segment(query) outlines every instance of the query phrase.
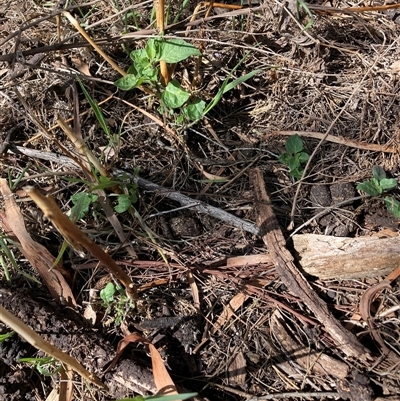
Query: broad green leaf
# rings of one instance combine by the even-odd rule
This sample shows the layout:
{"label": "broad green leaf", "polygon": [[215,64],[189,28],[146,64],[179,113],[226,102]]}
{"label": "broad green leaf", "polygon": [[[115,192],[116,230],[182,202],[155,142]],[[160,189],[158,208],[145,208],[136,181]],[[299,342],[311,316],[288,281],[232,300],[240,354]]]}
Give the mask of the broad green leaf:
{"label": "broad green leaf", "polygon": [[140,85],[140,78],[135,75],[131,74],[127,74],[126,76],[122,77],[116,81],[115,82],[114,84],[120,89],[126,91],[133,89],[138,86]]}
{"label": "broad green leaf", "polygon": [[166,107],[172,109],[177,108],[181,106],[189,99],[190,95],[189,93],[183,90],[178,81],[174,80],[169,82],[161,96],[163,102]]}
{"label": "broad green leaf", "polygon": [[184,114],[189,120],[194,121],[200,120],[203,116],[204,110],[206,105],[204,101],[200,99],[196,99],[196,100],[190,103],[184,108],[183,112]]}
{"label": "broad green leaf", "polygon": [[356,190],[362,191],[371,196],[376,196],[380,194],[381,192],[372,181],[368,181],[358,184],[356,188],[358,189]]}
{"label": "broad green leaf", "polygon": [[128,73],[132,73],[139,79],[138,86],[143,82],[156,82],[158,75],[158,69],[154,66],[154,62],[150,60],[145,49],[139,49],[141,50],[136,50],[131,53],[131,57],[133,60],[133,64],[128,71]]}
{"label": "broad green leaf", "polygon": [[379,180],[379,184],[382,189],[383,190],[387,190],[395,188],[397,185],[397,180],[392,178],[390,179],[386,178]]}
{"label": "broad green leaf", "polygon": [[100,297],[103,301],[106,306],[107,306],[114,300],[115,288],[114,284],[111,282],[109,282],[106,286],[105,288],[100,291]]}
{"label": "broad green leaf", "polygon": [[392,214],[397,218],[400,218],[400,202],[398,201],[393,197],[386,197],[384,200],[388,211]]}
{"label": "broad green leaf", "polygon": [[297,154],[299,155],[298,156],[300,163],[304,163],[308,161],[309,159],[309,155],[305,152],[301,152]]}
{"label": "broad green leaf", "polygon": [[380,166],[374,166],[372,170],[373,176],[376,179],[380,181],[386,178],[386,173],[382,167]]}
{"label": "broad green leaf", "polygon": [[191,56],[201,56],[201,52],[194,46],[187,42],[181,39],[171,39],[167,40],[157,39],[154,41],[158,42],[159,47],[157,57],[158,60],[162,60],[168,63],[177,63],[181,61],[186,59]]}
{"label": "broad green leaf", "polygon": [[292,155],[286,152],[281,155],[280,155],[278,159],[280,163],[281,163],[288,166],[290,162],[290,161],[293,157]]}
{"label": "broad green leaf", "polygon": [[288,166],[290,170],[292,170],[297,169],[300,165],[300,161],[296,154],[295,156],[290,158],[289,161]]}
{"label": "broad green leaf", "polygon": [[118,213],[123,213],[128,210],[132,203],[132,202],[129,195],[125,194],[120,194],[122,195],[118,195],[118,203],[114,208],[114,210]]}
{"label": "broad green leaf", "polygon": [[156,39],[152,38],[150,38],[147,42],[145,50],[147,56],[150,62],[151,61],[156,61],[157,57],[158,49],[158,40],[156,43]]}
{"label": "broad green leaf", "polygon": [[70,197],[74,205],[71,209],[70,219],[75,222],[81,219],[88,213],[90,204],[97,200],[98,196],[91,193],[82,192],[74,194]]}
{"label": "broad green leaf", "polygon": [[303,172],[303,170],[298,168],[291,170],[290,173],[293,177],[299,180],[301,179]]}
{"label": "broad green leaf", "polygon": [[132,205],[138,201],[137,189],[137,185],[133,185],[129,190],[129,197]]}
{"label": "broad green leaf", "polygon": [[290,136],[286,141],[285,147],[288,152],[294,154],[298,153],[302,151],[304,147],[303,144],[303,142],[298,134],[297,134]]}

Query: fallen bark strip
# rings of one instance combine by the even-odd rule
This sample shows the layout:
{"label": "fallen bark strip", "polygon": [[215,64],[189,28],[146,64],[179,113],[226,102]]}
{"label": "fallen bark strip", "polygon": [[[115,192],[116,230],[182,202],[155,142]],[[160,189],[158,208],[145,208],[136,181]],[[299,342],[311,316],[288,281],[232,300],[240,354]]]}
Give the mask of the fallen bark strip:
{"label": "fallen bark strip", "polygon": [[251,177],[252,185],[254,189],[255,200],[258,211],[257,218],[258,225],[262,233],[264,243],[267,245],[269,253],[275,265],[275,267],[283,283],[288,287],[291,292],[304,302],[307,307],[313,312],[318,320],[335,341],[338,346],[346,355],[357,359],[364,360],[371,358],[366,348],[360,343],[356,337],[342,326],[334,317],[330,312],[325,302],[317,296],[317,294],[294,264],[294,259],[290,252],[286,249],[286,242],[272,209],[270,198],[266,191],[263,177],[261,169],[257,168],[252,171]]}
{"label": "fallen bark strip", "polygon": [[294,247],[297,253],[296,257],[305,272],[323,279],[333,279],[337,280],[346,279],[356,279],[370,277],[385,276],[400,266],[400,236],[389,238],[382,238],[365,236],[352,238],[344,237],[339,237],[311,234],[293,235],[293,241]]}

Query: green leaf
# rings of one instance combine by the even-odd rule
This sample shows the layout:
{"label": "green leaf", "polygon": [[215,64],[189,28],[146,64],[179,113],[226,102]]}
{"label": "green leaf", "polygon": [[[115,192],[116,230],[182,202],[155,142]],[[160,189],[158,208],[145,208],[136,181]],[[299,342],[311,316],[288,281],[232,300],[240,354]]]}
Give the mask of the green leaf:
{"label": "green leaf", "polygon": [[132,204],[136,203],[138,200],[137,189],[137,185],[132,185],[132,186],[129,190],[129,195],[131,203]]}
{"label": "green leaf", "polygon": [[372,170],[373,176],[376,179],[380,181],[381,180],[386,178],[386,173],[382,167],[380,166],[374,166]]}
{"label": "green leaf", "polygon": [[138,86],[140,85],[140,78],[135,75],[131,74],[127,74],[126,76],[122,77],[116,81],[115,82],[114,84],[120,89],[126,91],[133,89]]}
{"label": "green leaf", "polygon": [[52,376],[56,374],[61,370],[61,366],[57,367],[55,365],[56,360],[53,357],[49,362],[45,362],[41,361],[37,363],[36,368],[40,374],[41,374],[45,376]]}
{"label": "green leaf", "polygon": [[159,52],[158,47],[159,47],[158,44],[154,38],[150,38],[147,42],[145,50],[147,57],[149,61],[156,61],[157,57],[157,53]]}
{"label": "green leaf", "polygon": [[309,155],[305,152],[302,152],[298,153],[298,156],[300,163],[306,163],[309,159]]}
{"label": "green leaf", "polygon": [[158,77],[158,70],[155,66],[154,61],[150,60],[147,53],[145,49],[139,49],[141,50],[136,50],[131,53],[131,58],[133,58],[133,64],[128,71],[128,73],[132,73],[139,78],[140,82],[139,85],[143,82],[156,82]]}
{"label": "green leaf", "polygon": [[300,161],[296,154],[296,156],[295,157],[291,157],[288,164],[289,169],[292,170],[297,169],[300,165]]}
{"label": "green leaf", "polygon": [[100,176],[99,178],[98,176],[98,184],[91,187],[91,189],[92,191],[100,189],[104,189],[112,187],[120,184],[120,182],[112,180],[109,178],[104,176]]}
{"label": "green leaf", "polygon": [[395,188],[397,185],[397,180],[392,178],[391,179],[385,178],[380,180],[379,184],[382,189],[383,190],[387,190]]}
{"label": "green leaf", "polygon": [[[248,79],[255,75],[262,70],[256,70],[254,71],[249,73],[243,76],[236,79],[229,83],[230,76],[229,76],[225,79],[217,93],[211,101],[204,110],[203,115],[205,115],[213,108],[218,104],[222,97],[224,93],[225,93],[232,89],[239,84],[244,82]],[[240,61],[237,66],[236,65],[232,71],[233,73],[236,69],[241,63]]]}
{"label": "green leaf", "polygon": [[223,90],[223,94],[233,89],[238,85],[245,82],[246,81],[256,75],[262,71],[261,69],[257,69],[257,70],[252,71],[234,80],[226,85]]}
{"label": "green leaf", "polygon": [[379,187],[378,189],[377,187],[371,179],[370,181],[366,181],[357,185],[357,190],[362,191],[371,196],[375,196],[379,195],[382,192]]}
{"label": "green leaf", "polygon": [[127,211],[131,205],[132,203],[130,196],[126,194],[120,194],[122,195],[118,195],[118,203],[114,208],[114,210],[118,213],[123,213]]}
{"label": "green leaf", "polygon": [[70,219],[75,222],[81,219],[88,213],[90,204],[97,200],[98,196],[91,193],[82,192],[74,194],[70,197],[74,205],[71,209]]}
{"label": "green leaf", "polygon": [[303,173],[303,169],[296,168],[296,169],[291,170],[290,173],[293,177],[299,180],[301,179]]}
{"label": "green leaf", "polygon": [[298,134],[297,134],[290,136],[287,140],[285,144],[286,150],[290,153],[294,154],[298,153],[302,151],[304,147],[303,142]]}
{"label": "green leaf", "polygon": [[16,332],[12,331],[11,332],[3,334],[0,334],[0,343],[4,341],[14,335],[15,333]]}
{"label": "green leaf", "polygon": [[186,105],[187,106],[183,109],[183,113],[188,120],[195,121],[200,120],[203,116],[204,111],[206,104],[203,100],[199,99],[197,99],[192,102]]}
{"label": "green leaf", "polygon": [[400,202],[398,201],[393,197],[386,197],[384,200],[388,211],[392,214],[397,218],[400,218]]}
{"label": "green leaf", "polygon": [[172,109],[177,108],[181,106],[189,99],[190,95],[189,93],[183,90],[178,81],[174,80],[169,82],[161,96],[162,100],[166,107]]}
{"label": "green leaf", "polygon": [[79,78],[78,76],[77,78],[78,82],[80,85],[82,90],[92,109],[93,110],[96,117],[105,134],[108,136],[111,134],[110,128],[108,126],[103,113],[102,112],[102,111],[96,102],[92,98]]}
{"label": "green leaf", "polygon": [[157,53],[158,53],[156,57],[158,60],[162,60],[168,63],[176,63],[186,59],[191,56],[201,56],[201,52],[194,46],[187,42],[181,39],[169,39],[171,40],[156,39],[155,41],[158,46]]}
{"label": "green leaf", "polygon": [[284,164],[285,165],[289,166],[290,160],[293,159],[293,156],[290,154],[286,152],[281,155],[280,155],[278,159],[280,163]]}
{"label": "green leaf", "polygon": [[109,282],[106,286],[105,288],[100,291],[100,297],[103,301],[105,305],[106,306],[107,306],[114,300],[115,288],[114,284],[111,282]]}

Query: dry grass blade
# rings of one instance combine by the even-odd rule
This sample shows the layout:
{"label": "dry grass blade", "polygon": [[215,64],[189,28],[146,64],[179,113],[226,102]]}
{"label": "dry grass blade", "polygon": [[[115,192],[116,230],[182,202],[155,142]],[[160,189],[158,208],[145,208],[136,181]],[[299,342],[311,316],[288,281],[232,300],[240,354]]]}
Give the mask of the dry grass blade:
{"label": "dry grass blade", "polygon": [[65,240],[74,246],[82,246],[89,252],[99,260],[108,271],[116,276],[116,277],[125,287],[127,295],[133,300],[137,299],[137,292],[136,287],[132,282],[130,278],[122,268],[116,264],[114,260],[97,245],[92,241],[66,216],[61,212],[54,199],[49,196],[44,196],[38,191],[31,187],[26,187],[25,190],[28,194],[35,202],[43,212],[45,217],[49,218]]}
{"label": "dry grass blade", "polygon": [[13,233],[18,239],[22,247],[21,251],[39,274],[56,302],[66,302],[71,306],[75,308],[77,304],[71,289],[61,273],[57,269],[62,267],[54,266],[55,258],[50,254],[46,248],[32,239],[26,229],[22,215],[5,179],[0,179],[0,193],[5,197],[5,215],[2,219],[1,224],[5,231],[9,233]]}

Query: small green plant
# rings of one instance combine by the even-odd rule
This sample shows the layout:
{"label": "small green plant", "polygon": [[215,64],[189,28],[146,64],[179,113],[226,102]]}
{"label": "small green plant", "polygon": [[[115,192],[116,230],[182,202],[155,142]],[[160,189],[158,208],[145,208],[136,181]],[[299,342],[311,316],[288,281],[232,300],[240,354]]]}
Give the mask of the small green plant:
{"label": "small green plant", "polygon": [[[152,38],[147,41],[145,49],[134,50],[129,54],[133,62],[132,66],[128,69],[128,74],[115,82],[115,85],[122,90],[130,90],[144,84],[149,86],[154,91],[161,101],[162,107],[172,110],[181,107],[185,104],[190,105],[188,101],[190,97],[189,93],[183,89],[177,80],[171,80],[164,89],[159,82],[159,70],[158,63],[161,61],[171,64],[177,63],[186,59],[192,56],[200,56],[201,52],[196,47],[181,39],[172,39],[166,40],[162,38]],[[192,104],[191,108],[186,107],[186,114],[192,121],[196,119],[195,111]]]}
{"label": "small green plant", "polygon": [[117,401],[175,401],[184,400],[197,396],[197,393],[181,393],[183,394],[166,395],[144,396],[139,395],[133,398],[128,398],[116,400]]}
{"label": "small green plant", "polygon": [[14,335],[16,333],[13,331],[10,332],[2,334],[0,334],[0,343],[3,342]]}
{"label": "small green plant", "polygon": [[[161,114],[168,114],[168,112],[181,109],[176,121],[179,125],[185,121],[197,121],[203,118],[220,100],[225,93],[259,73],[262,70],[254,70],[230,82],[231,76],[226,78],[218,92],[208,105],[201,99],[194,97],[188,92],[184,90],[177,80],[171,80],[164,89],[160,82],[160,75],[159,62],[164,61],[169,64],[174,64],[187,59],[192,56],[201,56],[201,52],[196,47],[185,41],[180,39],[176,39],[150,38],[147,43],[145,49],[134,50],[129,54],[134,64],[128,69],[128,74],[115,82],[116,87],[126,91],[133,89],[142,85],[147,85],[155,94],[159,99],[161,104],[159,110]],[[242,63],[240,61],[232,72]]]}
{"label": "small green plant", "polygon": [[362,191],[366,193],[371,196],[376,196],[380,195],[385,191],[393,189],[397,186],[397,182],[395,179],[386,177],[386,174],[383,168],[379,166],[374,166],[372,170],[373,177],[371,180],[365,181],[357,185],[357,189]]}
{"label": "small green plant", "polygon": [[106,314],[111,315],[115,317],[115,324],[120,325],[123,319],[126,315],[129,310],[135,306],[132,302],[127,296],[123,288],[122,287],[111,282],[109,282],[104,289],[100,290],[100,297],[103,302],[103,306],[107,309]]}
{"label": "small green plant", "polygon": [[302,164],[306,163],[309,159],[309,155],[304,150],[304,145],[302,140],[298,134],[294,134],[288,138],[285,144],[286,152],[279,156],[279,161],[283,164],[287,165],[290,170],[290,175],[297,179],[301,179],[303,173],[303,169]]}
{"label": "small green plant", "polygon": [[61,365],[59,365],[59,361],[56,359],[52,357],[32,358],[28,357],[30,358],[21,358],[20,357],[19,362],[23,362],[33,364],[39,372],[45,376],[52,376],[57,373],[61,370]]}
{"label": "small green plant", "polygon": [[307,16],[308,14],[309,20],[305,27],[304,25],[303,31],[304,31],[311,28],[313,26],[314,22],[314,17],[312,13],[306,3],[302,0],[297,0],[296,3],[296,8],[297,20],[300,21],[300,10],[302,9],[306,12]]}
{"label": "small green plant", "polygon": [[[378,196],[385,192],[396,188],[397,184],[397,180],[393,178],[387,178],[386,173],[382,167],[378,166],[374,166],[372,170],[373,178],[367,181],[365,181],[357,185],[357,189],[366,193],[371,196]],[[386,196],[384,200],[387,210],[397,218],[400,218],[400,202],[396,200],[393,196]]]}

